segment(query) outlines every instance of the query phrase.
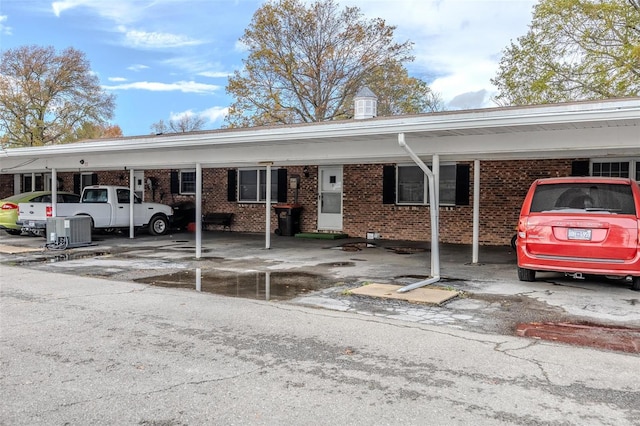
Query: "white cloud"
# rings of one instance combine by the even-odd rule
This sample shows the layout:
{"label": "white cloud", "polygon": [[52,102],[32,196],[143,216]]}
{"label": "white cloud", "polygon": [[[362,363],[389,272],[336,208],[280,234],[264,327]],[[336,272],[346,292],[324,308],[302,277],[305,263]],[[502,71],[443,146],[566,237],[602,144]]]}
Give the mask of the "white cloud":
{"label": "white cloud", "polygon": [[109,77],[108,80],[114,82],[122,82],[127,81],[127,79],[123,77]]}
{"label": "white cloud", "polygon": [[206,72],[201,72],[197,73],[197,75],[205,77],[214,78],[226,78],[233,73],[229,72],[215,71],[204,71]]}
{"label": "white cloud", "polygon": [[200,116],[204,117],[209,120],[207,121],[214,122],[222,121],[228,114],[229,107],[221,107],[215,106],[217,107],[212,107],[205,110],[199,113]]}
{"label": "white cloud", "polygon": [[411,74],[424,80],[436,91],[440,93],[446,103],[463,94],[476,93],[486,89],[485,96],[468,97],[467,101],[484,99],[482,105],[468,105],[473,108],[490,106],[489,100],[495,89],[489,80],[496,75],[502,51],[514,40],[527,32],[535,0],[401,0],[397,1],[343,0],[342,6],[358,6],[368,19],[382,17],[388,25],[397,26],[395,34],[398,41],[411,40],[414,44],[415,62],[406,65]]}
{"label": "white cloud", "polygon": [[210,62],[202,55],[197,55],[193,56],[183,56],[167,59],[161,62],[165,65],[183,70],[189,73],[211,78],[226,78],[233,72],[229,71],[224,71],[225,65],[218,62]]}
{"label": "white cloud", "polygon": [[150,67],[145,65],[139,64],[135,64],[128,67],[126,68],[129,70],[136,72],[138,72],[148,68]]}
{"label": "white cloud", "polygon": [[9,26],[5,24],[8,20],[8,16],[4,15],[0,15],[0,34],[9,35],[13,34],[12,33],[12,28]]}
{"label": "white cloud", "polygon": [[196,116],[204,119],[207,123],[212,124],[218,122],[222,122],[228,113],[228,108],[215,106],[200,112],[195,112],[191,109],[186,110],[181,112],[171,112],[169,119],[175,121],[179,121],[185,117]]}
{"label": "white cloud", "polygon": [[95,0],[60,0],[52,2],[51,6],[55,16],[60,17],[62,13],[81,7],[88,8],[94,11],[98,16],[121,24],[125,23],[136,22],[144,16],[144,13],[150,2],[144,1],[112,0],[107,1]]}
{"label": "white cloud", "polygon": [[154,49],[161,48],[173,48],[197,45],[202,44],[202,41],[196,40],[183,35],[157,32],[149,32],[137,30],[129,30],[124,27],[120,26],[119,31],[123,32],[125,36],[125,41],[127,45],[137,48],[150,48]]}
{"label": "white cloud", "polygon": [[104,89],[111,90],[143,90],[159,92],[166,92],[177,91],[185,93],[193,93],[210,94],[218,91],[221,87],[217,85],[204,84],[191,81],[180,81],[173,83],[149,82],[146,81],[142,82],[135,82],[123,84],[107,86],[103,86]]}

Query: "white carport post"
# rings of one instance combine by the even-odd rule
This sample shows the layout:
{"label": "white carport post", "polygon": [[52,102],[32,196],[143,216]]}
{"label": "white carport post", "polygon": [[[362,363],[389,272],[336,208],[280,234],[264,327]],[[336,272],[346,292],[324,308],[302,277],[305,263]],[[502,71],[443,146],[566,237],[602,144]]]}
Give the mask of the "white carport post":
{"label": "white carport post", "polygon": [[51,197],[52,213],[52,217],[56,217],[57,215],[57,189],[58,191],[57,184],[57,170],[56,168],[52,168],[51,174],[52,178],[51,185],[51,191],[52,195]]}
{"label": "white carport post", "polygon": [[[435,183],[435,177],[433,173],[406,143],[403,132],[398,135],[398,144],[405,150],[415,163],[419,166],[426,176],[428,180],[429,200],[430,204],[431,248],[431,278],[400,288],[396,291],[402,293],[440,281],[440,267],[439,244],[438,218],[437,211],[439,207],[437,203],[437,189]],[[438,155],[434,155],[434,163],[439,161]]]}
{"label": "white carport post", "polygon": [[129,231],[129,239],[133,239],[135,235],[134,210],[135,193],[134,191],[135,185],[134,174],[134,170],[130,168],[129,179],[130,186],[129,217],[129,224],[130,222]]}
{"label": "white carport post", "polygon": [[31,187],[30,191],[32,192],[36,190],[36,181],[35,172],[32,172],[31,175]]}
{"label": "white carport post", "polygon": [[196,163],[196,183],[195,181],[196,189],[195,214],[195,227],[196,249],[196,259],[200,259],[202,250],[202,168],[201,163]]}
{"label": "white carport post", "polygon": [[264,163],[266,166],[266,184],[265,207],[265,249],[270,249],[271,225],[271,221],[270,217],[271,211],[271,167],[273,163],[269,162]]}
{"label": "white carport post", "polygon": [[474,160],[474,172],[473,179],[474,177],[473,196],[473,224],[472,247],[472,263],[477,264],[479,260],[479,224],[480,202],[480,160]]}

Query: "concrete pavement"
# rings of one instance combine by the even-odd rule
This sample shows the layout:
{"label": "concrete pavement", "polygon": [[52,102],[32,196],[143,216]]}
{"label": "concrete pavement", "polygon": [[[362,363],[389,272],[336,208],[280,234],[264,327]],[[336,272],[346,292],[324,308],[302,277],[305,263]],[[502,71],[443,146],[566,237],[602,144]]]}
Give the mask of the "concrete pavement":
{"label": "concrete pavement", "polygon": [[393,318],[306,307],[295,303],[231,298],[184,289],[164,288],[124,281],[4,265],[0,263],[0,361],[1,425],[97,424],[150,425],[253,424],[364,424],[507,425],[517,424],[640,425],[640,384],[637,373],[639,356],[398,320]]}

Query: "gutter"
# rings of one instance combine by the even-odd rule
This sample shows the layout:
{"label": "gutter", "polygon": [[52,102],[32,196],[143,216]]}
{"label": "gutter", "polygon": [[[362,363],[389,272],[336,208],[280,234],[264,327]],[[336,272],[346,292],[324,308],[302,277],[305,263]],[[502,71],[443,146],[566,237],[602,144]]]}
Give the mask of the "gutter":
{"label": "gutter", "polygon": [[405,142],[404,133],[398,133],[398,145],[403,148],[411,158],[420,168],[424,173],[428,180],[430,211],[431,241],[431,278],[408,285],[397,290],[397,292],[402,293],[440,281],[439,233],[438,230],[437,211],[439,207],[436,201],[435,177],[433,173]]}

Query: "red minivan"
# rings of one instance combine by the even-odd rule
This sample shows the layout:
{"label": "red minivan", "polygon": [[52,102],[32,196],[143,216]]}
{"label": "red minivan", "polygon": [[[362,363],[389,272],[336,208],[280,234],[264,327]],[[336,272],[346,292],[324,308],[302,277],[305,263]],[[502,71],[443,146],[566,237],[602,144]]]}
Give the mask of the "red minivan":
{"label": "red minivan", "polygon": [[536,180],[531,186],[523,203],[517,228],[517,246],[518,278],[522,281],[534,281],[536,271],[551,271],[562,272],[578,277],[587,274],[611,276],[625,278],[631,282],[633,290],[640,290],[640,186],[633,179],[597,177],[568,177]]}

